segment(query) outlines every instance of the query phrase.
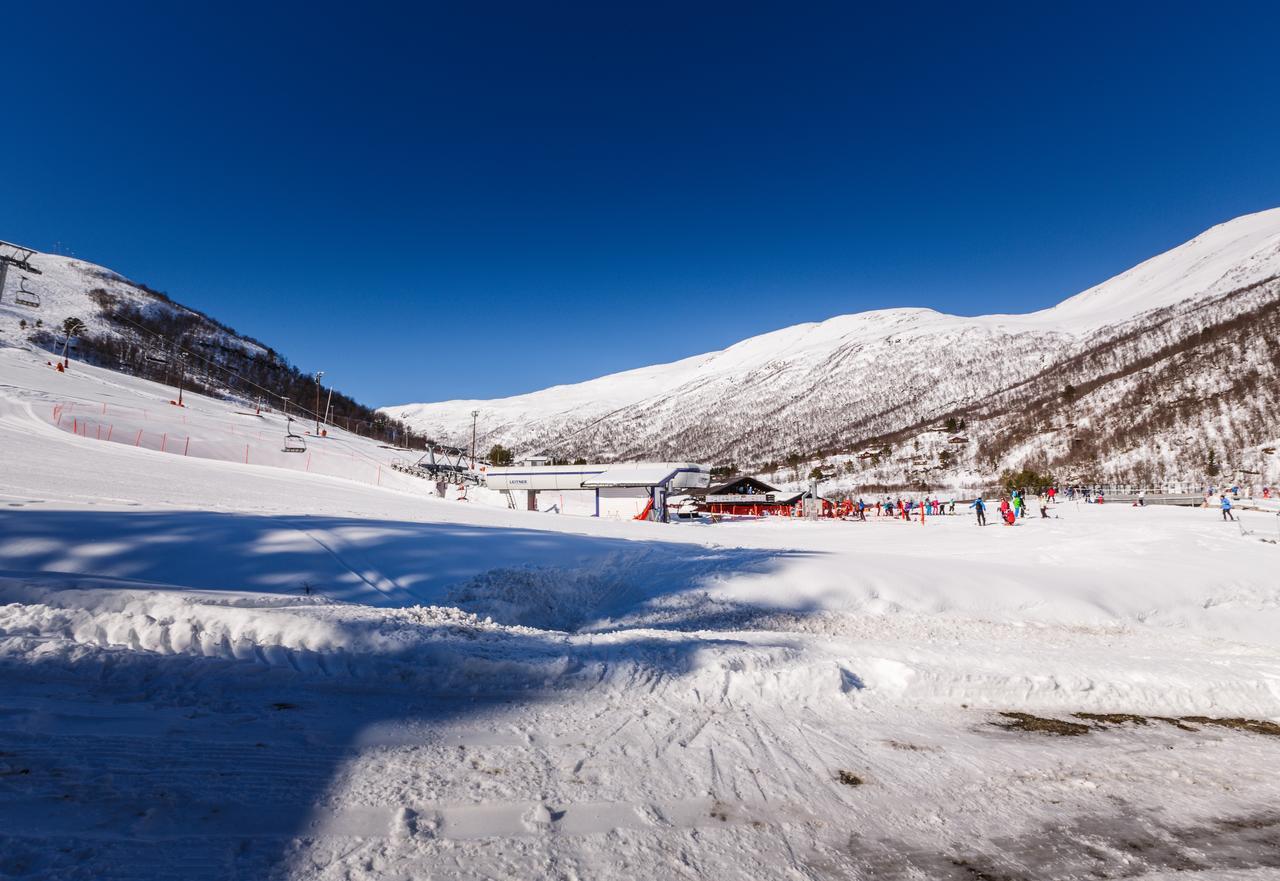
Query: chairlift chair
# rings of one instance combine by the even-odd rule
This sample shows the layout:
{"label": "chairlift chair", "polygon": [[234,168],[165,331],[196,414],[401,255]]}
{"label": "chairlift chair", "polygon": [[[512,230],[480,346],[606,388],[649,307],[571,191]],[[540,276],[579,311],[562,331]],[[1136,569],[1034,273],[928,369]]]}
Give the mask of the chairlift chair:
{"label": "chairlift chair", "polygon": [[32,308],[41,308],[41,303],[39,294],[28,289],[26,285],[28,278],[25,276],[20,276],[20,280],[19,289],[14,292],[15,303]]}
{"label": "chairlift chair", "polygon": [[282,451],[288,453],[303,453],[307,450],[305,439],[300,435],[293,432],[292,425],[295,420],[289,416],[283,444]]}

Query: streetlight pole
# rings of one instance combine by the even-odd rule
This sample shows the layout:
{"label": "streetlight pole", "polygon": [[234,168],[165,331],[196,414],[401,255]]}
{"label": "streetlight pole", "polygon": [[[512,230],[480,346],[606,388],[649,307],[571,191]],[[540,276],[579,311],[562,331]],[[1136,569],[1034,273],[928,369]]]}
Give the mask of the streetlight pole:
{"label": "streetlight pole", "polygon": [[476,463],[475,458],[476,436],[476,427],[479,410],[473,410],[471,413],[473,420],[473,426],[471,446],[471,468],[474,472]]}
{"label": "streetlight pole", "polygon": [[315,403],[315,435],[318,437],[320,433],[320,421],[321,417],[319,404],[320,398],[321,387],[320,383],[324,373],[323,371],[318,371],[315,375],[316,388]]}
{"label": "streetlight pole", "polygon": [[185,368],[187,352],[179,352],[178,365],[179,372],[178,395],[177,406],[184,407],[183,398],[183,385],[185,377]]}

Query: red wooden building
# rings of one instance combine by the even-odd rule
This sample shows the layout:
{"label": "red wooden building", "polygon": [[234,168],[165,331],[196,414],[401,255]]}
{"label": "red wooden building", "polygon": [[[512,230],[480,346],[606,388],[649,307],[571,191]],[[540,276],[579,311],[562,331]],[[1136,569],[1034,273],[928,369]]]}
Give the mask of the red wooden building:
{"label": "red wooden building", "polygon": [[[780,490],[752,477],[737,477],[726,483],[708,488],[705,499],[706,512],[715,515],[752,516],[800,516],[802,512],[800,502],[809,495],[807,491],[786,491]],[[828,500],[822,499],[822,516],[833,516],[836,507]]]}

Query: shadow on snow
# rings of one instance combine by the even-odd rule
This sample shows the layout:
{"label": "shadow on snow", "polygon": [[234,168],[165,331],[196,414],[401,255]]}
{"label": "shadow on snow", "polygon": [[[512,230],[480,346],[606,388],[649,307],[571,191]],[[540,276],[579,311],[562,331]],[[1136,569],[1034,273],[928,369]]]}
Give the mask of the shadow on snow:
{"label": "shadow on snow", "polygon": [[[382,611],[301,598],[276,601],[266,610],[308,616],[320,605],[334,650],[300,649],[282,641],[244,653],[231,641],[206,654],[139,650],[139,646],[78,644],[69,651],[41,653],[33,647],[38,637],[0,631],[0,641],[29,639],[24,652],[0,652],[0,756],[12,773],[0,801],[0,875],[73,878],[258,877],[286,874],[297,854],[280,843],[309,837],[321,828],[314,813],[350,758],[378,743],[378,731],[393,730],[431,744],[442,726],[483,725],[504,711],[586,689],[678,679],[697,667],[697,654],[747,645],[668,629],[608,631],[614,615],[643,622],[646,605],[694,595],[711,580],[740,573],[768,575],[790,554],[667,542],[631,541],[528,530],[335,518],[255,516],[196,512],[140,513],[0,510],[0,600],[56,603],[58,589],[74,588],[75,603],[104,586],[184,598],[182,589],[271,592],[299,597],[303,583],[330,599],[391,606],[433,602],[470,610],[483,617],[413,608]],[[235,615],[262,605],[251,597],[194,598],[194,607]],[[682,625],[699,626],[686,601],[677,617]]]}

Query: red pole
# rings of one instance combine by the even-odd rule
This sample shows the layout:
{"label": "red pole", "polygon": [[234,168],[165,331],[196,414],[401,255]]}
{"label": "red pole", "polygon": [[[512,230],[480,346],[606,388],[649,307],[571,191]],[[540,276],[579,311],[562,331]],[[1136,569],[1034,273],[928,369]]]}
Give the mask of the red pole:
{"label": "red pole", "polygon": [[78,420],[73,417],[73,429],[72,433],[77,435],[78,431]]}
{"label": "red pole", "polygon": [[137,434],[137,437],[135,442],[135,446],[140,446],[140,442],[143,432],[140,428]]}
{"label": "red pole", "polygon": [[161,452],[165,452],[167,444],[167,432],[162,435],[162,443]]}
{"label": "red pole", "polygon": [[249,446],[247,443],[245,446],[245,464],[249,464]]}
{"label": "red pole", "polygon": [[106,439],[109,443],[110,442],[112,435],[114,427],[112,423],[109,427],[108,435]]}

